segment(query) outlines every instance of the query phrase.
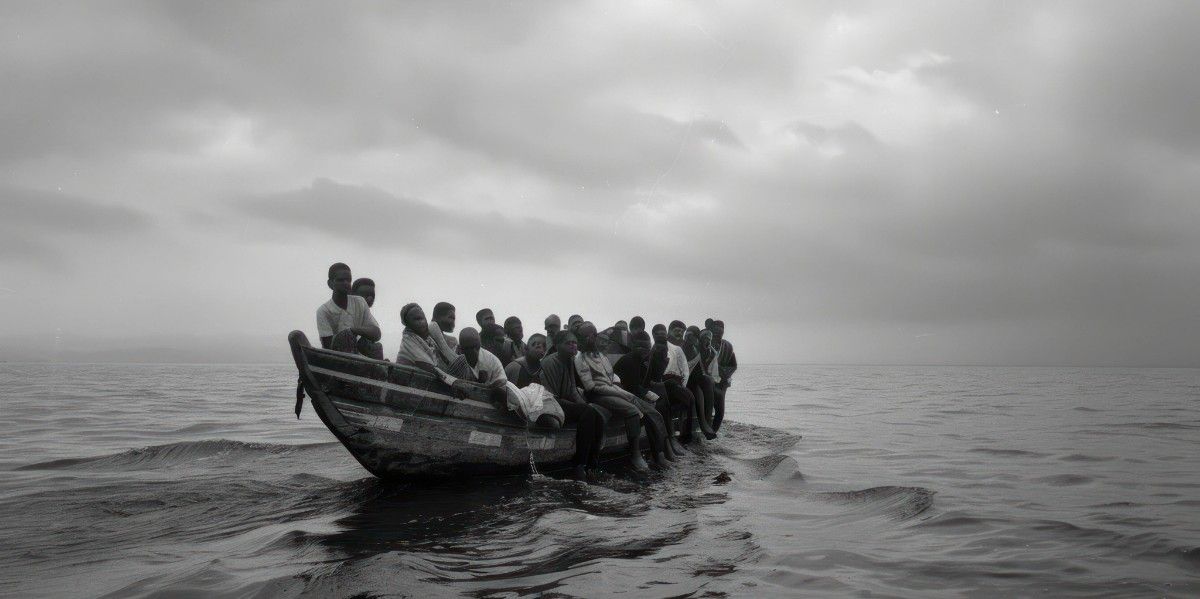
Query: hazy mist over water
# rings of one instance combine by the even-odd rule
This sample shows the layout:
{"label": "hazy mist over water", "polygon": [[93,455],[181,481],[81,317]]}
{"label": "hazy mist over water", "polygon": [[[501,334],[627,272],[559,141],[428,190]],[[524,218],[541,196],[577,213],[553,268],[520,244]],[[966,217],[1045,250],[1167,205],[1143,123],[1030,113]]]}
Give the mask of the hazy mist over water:
{"label": "hazy mist over water", "polygon": [[1061,597],[1191,597],[1200,592],[1200,369],[1124,369],[748,366],[739,371],[729,397],[729,429],[676,471],[639,483],[618,469],[592,487],[533,475],[429,485],[383,485],[360,468],[310,412],[297,422],[290,411],[296,371],[291,366],[81,365],[0,364],[3,417],[0,421],[0,595],[25,597],[310,595],[317,596],[513,596],[541,592],[587,597],[625,592],[635,596],[862,596],[938,597],[1039,595]]}

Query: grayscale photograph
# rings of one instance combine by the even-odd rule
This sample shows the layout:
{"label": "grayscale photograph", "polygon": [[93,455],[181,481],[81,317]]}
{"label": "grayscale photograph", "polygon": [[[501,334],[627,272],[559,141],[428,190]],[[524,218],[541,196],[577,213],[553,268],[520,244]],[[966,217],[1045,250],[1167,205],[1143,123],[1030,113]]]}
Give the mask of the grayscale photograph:
{"label": "grayscale photograph", "polygon": [[0,3],[0,597],[24,598],[826,598],[1200,598],[1200,12],[1200,3],[1181,0],[551,1],[8,0]]}

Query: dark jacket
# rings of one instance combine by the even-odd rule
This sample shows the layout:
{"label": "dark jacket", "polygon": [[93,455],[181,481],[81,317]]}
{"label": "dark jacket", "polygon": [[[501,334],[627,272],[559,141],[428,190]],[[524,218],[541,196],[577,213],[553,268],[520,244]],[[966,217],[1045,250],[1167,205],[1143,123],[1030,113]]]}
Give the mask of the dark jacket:
{"label": "dark jacket", "polygon": [[620,387],[638,397],[643,398],[649,390],[649,361],[640,360],[634,354],[630,353],[619,358],[613,367],[614,373],[620,380]]}
{"label": "dark jacket", "polygon": [[541,383],[555,398],[563,402],[580,403],[587,403],[580,388],[580,383],[572,360],[564,365],[557,354],[542,360]]}

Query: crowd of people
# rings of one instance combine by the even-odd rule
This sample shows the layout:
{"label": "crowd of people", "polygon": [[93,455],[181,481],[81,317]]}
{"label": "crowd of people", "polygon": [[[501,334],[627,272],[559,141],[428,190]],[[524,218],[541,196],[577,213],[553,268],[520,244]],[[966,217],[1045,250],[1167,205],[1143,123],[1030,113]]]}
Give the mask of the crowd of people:
{"label": "crowd of people", "polygon": [[[631,465],[640,472],[650,469],[642,453],[647,448],[656,466],[665,469],[688,453],[685,446],[716,438],[724,416],[725,397],[738,363],[731,343],[724,338],[724,321],[708,318],[702,328],[676,320],[667,325],[657,324],[649,329],[640,315],[602,330],[576,313],[568,318],[565,329],[558,314],[545,317],[544,332],[525,336],[522,320],[512,315],[499,324],[491,308],[478,311],[474,317],[479,328],[464,327],[455,338],[456,312],[453,304],[439,301],[428,318],[417,303],[406,304],[400,311],[403,330],[396,362],[425,370],[454,387],[478,385],[504,393],[509,407],[531,423],[547,427],[575,426],[576,452],[573,459],[574,475],[580,479],[597,467],[605,429],[609,421],[621,422],[629,443]],[[353,281],[350,267],[340,262],[329,267],[327,282],[333,297],[317,309],[318,334],[324,348],[384,360],[381,329],[369,310],[375,301],[375,282],[364,277]],[[650,448],[641,447],[643,429]]]}

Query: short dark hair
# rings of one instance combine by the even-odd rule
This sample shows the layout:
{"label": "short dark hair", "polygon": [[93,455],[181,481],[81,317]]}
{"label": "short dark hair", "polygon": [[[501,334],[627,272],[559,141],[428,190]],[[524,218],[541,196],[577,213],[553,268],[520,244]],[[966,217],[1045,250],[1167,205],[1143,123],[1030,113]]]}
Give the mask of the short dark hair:
{"label": "short dark hair", "polygon": [[655,324],[652,329],[653,332],[658,332],[659,330],[666,331],[666,326],[660,323],[659,324]]}
{"label": "short dark hair", "polygon": [[484,308],[477,311],[475,316],[477,321],[482,320],[482,316],[486,313],[494,315],[493,311],[489,308]]}
{"label": "short dark hair", "polygon": [[432,319],[438,319],[445,315],[449,312],[455,310],[454,305],[447,302],[443,301],[437,303],[434,307],[432,313]]}
{"label": "short dark hair", "polygon": [[669,324],[669,329],[682,328],[686,328],[686,324],[679,320],[674,320]]}
{"label": "short dark hair", "polygon": [[328,279],[333,279],[336,272],[343,269],[350,270],[350,267],[346,264],[341,262],[337,262],[330,266],[328,270]]}
{"label": "short dark hair", "polygon": [[643,330],[635,332],[631,334],[631,342],[637,342],[641,341],[650,342],[651,340],[650,334]]}
{"label": "short dark hair", "polygon": [[374,287],[375,283],[372,279],[364,277],[355,280],[351,285],[352,290],[356,290],[364,286],[370,286]]}
{"label": "short dark hair", "polygon": [[644,318],[640,316],[636,316],[630,319],[629,324],[631,329],[636,328],[644,330],[646,325]]}
{"label": "short dark hair", "polygon": [[534,333],[528,339],[527,343],[532,344],[534,340],[540,338],[544,341],[546,340],[546,336],[541,333]]}
{"label": "short dark hair", "polygon": [[511,316],[506,318],[504,322],[504,327],[506,328],[513,324],[520,323],[520,319],[516,316]]}
{"label": "short dark hair", "polygon": [[704,328],[707,329],[711,330],[715,322],[713,318],[708,318],[705,320],[705,324]]}
{"label": "short dark hair", "polygon": [[503,327],[494,323],[483,326],[480,335],[482,340],[492,340],[503,339],[505,335]]}
{"label": "short dark hair", "polygon": [[566,340],[567,336],[575,337],[574,333],[569,330],[561,330],[555,334],[554,341],[554,346],[556,347],[562,344]]}

